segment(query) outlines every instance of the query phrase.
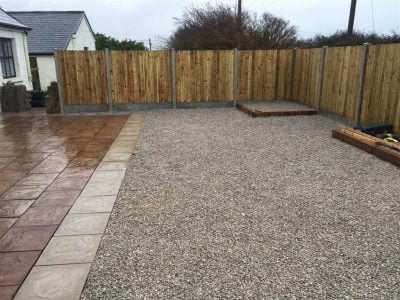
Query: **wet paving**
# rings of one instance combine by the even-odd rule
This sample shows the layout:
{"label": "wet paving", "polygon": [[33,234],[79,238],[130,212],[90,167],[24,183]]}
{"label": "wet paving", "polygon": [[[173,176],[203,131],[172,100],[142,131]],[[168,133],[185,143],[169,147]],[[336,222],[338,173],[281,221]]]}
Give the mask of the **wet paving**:
{"label": "wet paving", "polygon": [[125,124],[129,115],[94,115],[92,116],[59,116],[55,117],[37,116],[18,117],[14,116],[0,117],[0,299],[12,298],[30,270],[85,186],[90,177]]}

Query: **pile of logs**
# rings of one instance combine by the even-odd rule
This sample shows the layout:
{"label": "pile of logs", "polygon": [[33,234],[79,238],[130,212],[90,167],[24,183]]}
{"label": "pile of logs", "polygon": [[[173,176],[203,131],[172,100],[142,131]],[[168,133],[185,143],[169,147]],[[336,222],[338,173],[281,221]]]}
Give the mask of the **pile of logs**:
{"label": "pile of logs", "polygon": [[31,96],[29,92],[27,92],[25,85],[16,85],[12,82],[8,82],[0,88],[0,93],[1,111],[9,113],[18,113],[22,112],[29,111],[31,107],[30,102]]}

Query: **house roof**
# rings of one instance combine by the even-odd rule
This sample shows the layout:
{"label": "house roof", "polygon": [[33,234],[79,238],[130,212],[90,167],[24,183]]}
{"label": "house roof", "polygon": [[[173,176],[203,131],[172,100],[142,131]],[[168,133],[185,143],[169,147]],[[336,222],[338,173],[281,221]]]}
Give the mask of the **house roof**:
{"label": "house roof", "polygon": [[83,18],[87,19],[84,11],[13,11],[15,12],[7,12],[21,22],[32,28],[27,37],[28,43],[28,49],[30,54],[53,54],[55,49],[66,50],[72,35],[76,33]]}
{"label": "house roof", "polygon": [[23,24],[12,16],[0,8],[0,26],[4,27],[20,29],[24,30],[28,30],[31,29],[27,26]]}

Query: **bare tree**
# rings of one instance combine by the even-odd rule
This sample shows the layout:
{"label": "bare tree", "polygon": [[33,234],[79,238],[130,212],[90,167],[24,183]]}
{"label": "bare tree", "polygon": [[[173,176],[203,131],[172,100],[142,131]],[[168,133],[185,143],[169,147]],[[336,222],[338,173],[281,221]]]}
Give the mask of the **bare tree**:
{"label": "bare tree", "polygon": [[249,29],[250,40],[254,43],[252,47],[256,49],[263,48],[287,48],[292,46],[295,44],[297,37],[297,30],[295,26],[290,26],[288,21],[278,17],[276,17],[269,13],[264,13],[260,19],[254,21]]}
{"label": "bare tree", "polygon": [[283,48],[288,47],[295,42],[297,31],[295,27],[289,26],[289,22],[269,14],[264,14],[259,20],[256,14],[251,14],[246,11],[242,11],[241,25],[238,29],[236,12],[234,7],[222,4],[212,5],[208,4],[202,8],[192,7],[186,10],[181,19],[176,19],[177,23],[177,28],[169,39],[168,46],[177,49],[185,50],[204,49],[233,49],[231,48],[248,49]]}

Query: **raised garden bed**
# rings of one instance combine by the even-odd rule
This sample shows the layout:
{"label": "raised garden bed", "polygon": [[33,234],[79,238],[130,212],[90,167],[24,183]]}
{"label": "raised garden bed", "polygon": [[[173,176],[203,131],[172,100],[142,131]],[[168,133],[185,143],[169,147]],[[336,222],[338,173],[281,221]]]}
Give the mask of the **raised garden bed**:
{"label": "raised garden bed", "polygon": [[332,131],[332,136],[354,146],[372,154],[399,167],[400,167],[400,143],[392,143],[371,135],[362,132],[354,129],[342,126],[339,126]]}
{"label": "raised garden bed", "polygon": [[237,109],[253,117],[272,117],[289,116],[310,115],[314,115],[319,113],[315,110],[299,104],[286,101],[272,101],[270,102],[249,103],[243,104],[245,103],[237,103]]}

